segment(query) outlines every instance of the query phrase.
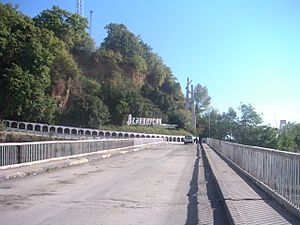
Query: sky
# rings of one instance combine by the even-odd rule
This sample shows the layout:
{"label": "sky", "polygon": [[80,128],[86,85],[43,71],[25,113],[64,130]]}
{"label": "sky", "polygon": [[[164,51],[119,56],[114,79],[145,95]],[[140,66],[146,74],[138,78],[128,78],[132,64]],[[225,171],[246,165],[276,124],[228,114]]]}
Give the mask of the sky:
{"label": "sky", "polygon": [[[107,35],[104,26],[110,23],[124,23],[132,33],[140,36],[142,40],[152,47],[154,52],[161,56],[165,63],[172,71],[184,90],[188,76],[194,85],[199,84],[206,86],[212,99],[212,106],[222,112],[226,112],[230,106],[237,110],[241,102],[251,105],[261,114],[266,124],[273,126],[279,126],[279,120],[286,120],[292,122],[300,122],[300,0],[171,0],[96,0],[84,0],[84,16],[89,18],[90,10],[93,10],[92,36],[98,47]],[[19,10],[26,15],[33,17],[37,15],[42,11],[56,5],[70,12],[75,12],[76,6],[76,0],[14,0],[8,1],[0,0],[3,3],[19,4]]]}

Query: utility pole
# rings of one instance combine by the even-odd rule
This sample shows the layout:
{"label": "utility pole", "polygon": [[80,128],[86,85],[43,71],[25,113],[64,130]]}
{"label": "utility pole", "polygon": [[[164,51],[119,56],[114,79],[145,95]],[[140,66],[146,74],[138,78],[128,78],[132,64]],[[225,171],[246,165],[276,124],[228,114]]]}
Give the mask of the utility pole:
{"label": "utility pole", "polygon": [[189,95],[190,94],[189,87],[190,83],[191,85],[192,79],[190,82],[188,77],[187,79],[186,94],[186,104],[185,105],[186,111],[189,111],[190,104],[190,100]]}
{"label": "utility pole", "polygon": [[209,133],[208,137],[210,138],[211,127],[210,124],[211,120],[210,122],[210,117],[211,111],[209,111]]}
{"label": "utility pole", "polygon": [[191,85],[191,102],[192,118],[192,123],[193,129],[197,130],[196,129],[196,120],[195,109],[195,105],[194,92],[193,85]]}
{"label": "utility pole", "polygon": [[[189,88],[190,84],[191,84],[192,80],[190,82],[189,78],[187,78],[186,95],[186,100],[185,109],[192,112],[192,125],[193,129],[196,129],[196,122],[195,107],[195,103],[194,94],[193,85],[191,85],[191,90],[190,92]],[[189,96],[191,93],[191,99]]]}
{"label": "utility pole", "polygon": [[89,35],[91,38],[92,26],[92,18],[93,10],[90,10],[90,15],[89,28]]}

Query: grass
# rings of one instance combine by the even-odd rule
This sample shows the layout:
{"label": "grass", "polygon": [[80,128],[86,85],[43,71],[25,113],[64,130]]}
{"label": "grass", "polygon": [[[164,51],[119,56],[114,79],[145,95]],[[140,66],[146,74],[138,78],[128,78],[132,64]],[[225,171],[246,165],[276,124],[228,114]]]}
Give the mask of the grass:
{"label": "grass", "polygon": [[25,142],[42,141],[48,141],[57,140],[57,138],[55,138],[44,136],[38,136],[33,134],[29,134],[20,132],[6,131],[7,132],[1,131],[0,132],[0,143],[3,142]]}

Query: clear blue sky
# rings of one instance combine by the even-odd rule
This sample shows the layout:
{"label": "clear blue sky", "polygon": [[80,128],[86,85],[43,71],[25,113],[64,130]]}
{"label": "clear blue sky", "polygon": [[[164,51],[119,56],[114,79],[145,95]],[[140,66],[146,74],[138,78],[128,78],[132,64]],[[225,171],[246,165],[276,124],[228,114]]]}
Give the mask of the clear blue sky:
{"label": "clear blue sky", "polygon": [[[99,46],[106,34],[104,26],[111,22],[126,24],[129,30],[138,35],[162,57],[166,65],[170,67],[184,89],[187,77],[193,80],[194,85],[198,83],[207,86],[209,93],[212,98],[212,106],[221,112],[227,111],[229,107],[237,108],[241,102],[250,103],[255,107],[257,112],[262,113],[266,123],[279,126],[279,119],[300,122],[300,0],[186,0],[147,0],[109,0],[105,1],[85,0],[85,16],[89,18],[89,10],[93,10],[93,21],[92,36]],[[0,1],[20,5],[20,10],[25,14],[33,17],[43,10],[56,5],[74,13],[76,0],[16,0],[14,1]]]}

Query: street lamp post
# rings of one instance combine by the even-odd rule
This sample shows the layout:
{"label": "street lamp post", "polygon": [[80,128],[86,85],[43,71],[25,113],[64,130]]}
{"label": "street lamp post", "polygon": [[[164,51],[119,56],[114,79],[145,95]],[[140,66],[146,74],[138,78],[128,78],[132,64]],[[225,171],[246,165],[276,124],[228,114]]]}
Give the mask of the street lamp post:
{"label": "street lamp post", "polygon": [[210,137],[210,131],[211,133],[210,129],[211,131],[210,122],[210,117],[211,111],[209,109],[209,139]]}

